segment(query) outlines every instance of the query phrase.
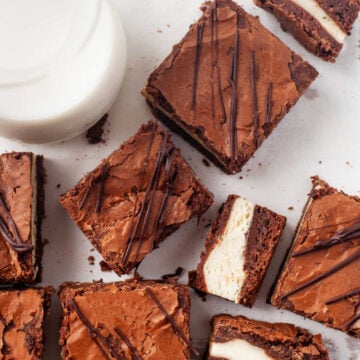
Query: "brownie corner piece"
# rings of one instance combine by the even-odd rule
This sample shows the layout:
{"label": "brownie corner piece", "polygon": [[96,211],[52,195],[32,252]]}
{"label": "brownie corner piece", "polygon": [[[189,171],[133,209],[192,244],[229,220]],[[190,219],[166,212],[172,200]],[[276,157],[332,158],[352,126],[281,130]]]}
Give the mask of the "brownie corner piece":
{"label": "brownie corner piece", "polygon": [[49,286],[40,288],[29,288],[20,290],[12,289],[0,289],[0,336],[2,340],[2,348],[1,353],[7,358],[15,360],[37,360],[42,359],[44,348],[44,341],[45,337],[43,329],[43,324],[45,316],[49,310],[51,297],[54,292],[54,288]]}
{"label": "brownie corner piece", "polygon": [[350,34],[353,24],[357,18],[360,10],[360,2],[357,0],[332,1],[322,0],[304,1],[298,0],[254,0],[255,4],[273,13],[279,21],[284,30],[289,32],[309,51],[326,61],[335,62],[343,46],[346,36]]}
{"label": "brownie corner piece", "polygon": [[142,93],[157,118],[182,136],[224,171],[231,174],[237,173],[274,129],[311,83],[318,75],[316,70],[266,29],[256,18],[247,13],[232,0],[220,0],[205,3],[203,15],[190,29],[183,39],[174,47],[172,52],[150,75]]}
{"label": "brownie corner piece", "polygon": [[248,307],[252,307],[282,233],[287,218],[273,212],[266,208],[255,204],[244,198],[237,195],[230,195],[219,211],[219,216],[212,225],[205,242],[205,250],[201,255],[201,259],[196,271],[189,272],[189,285],[198,290],[225,298]]}
{"label": "brownie corner piece", "polygon": [[360,338],[360,316],[358,309],[360,302],[360,281],[357,274],[360,264],[360,223],[359,219],[360,205],[360,197],[350,196],[330,186],[324,181],[317,177],[312,177],[313,187],[310,193],[290,249],[274,288],[271,298],[271,303],[276,307],[289,310],[300,315],[322,323],[327,326],[343,331],[352,336]]}
{"label": "brownie corner piece", "polygon": [[62,285],[60,289],[60,297],[63,309],[63,314],[60,332],[60,342],[62,359],[86,358],[90,356],[95,358],[134,359],[154,358],[159,359],[190,360],[189,320],[190,312],[190,298],[187,286],[149,281],[142,281],[130,280],[130,281],[111,283],[67,283]]}
{"label": "brownie corner piece", "polygon": [[75,222],[101,254],[109,266],[118,274],[128,273],[142,261],[144,257],[159,245],[159,243],[192,217],[200,217],[213,202],[213,196],[200,181],[172,142],[169,132],[161,129],[156,122],[152,121],[141,127],[135,135],[128,140],[117,150],[101,162],[99,166],[88,174],[72,189],[60,197],[60,202]]}
{"label": "brownie corner piece", "polygon": [[46,179],[45,170],[43,166],[43,156],[27,152],[13,152],[0,155],[0,284],[33,284],[41,279],[41,263],[43,244],[41,233],[41,226],[44,215],[44,183]]}
{"label": "brownie corner piece", "polygon": [[313,335],[305,329],[286,323],[271,323],[249,319],[243,316],[233,316],[222,314],[213,317],[212,322],[212,329],[207,360],[224,359],[232,358],[232,354],[246,354],[246,359],[297,359],[320,360],[330,360],[328,352],[323,344],[321,334]]}

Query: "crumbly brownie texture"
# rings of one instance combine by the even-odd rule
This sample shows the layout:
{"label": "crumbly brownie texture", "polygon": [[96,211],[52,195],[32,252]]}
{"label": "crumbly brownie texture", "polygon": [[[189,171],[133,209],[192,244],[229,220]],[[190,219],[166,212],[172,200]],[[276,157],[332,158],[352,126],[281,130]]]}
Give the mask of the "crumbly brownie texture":
{"label": "crumbly brownie texture", "polygon": [[181,360],[190,359],[189,324],[190,300],[188,288],[183,285],[173,285],[148,281],[130,281],[106,284],[102,283],[64,283],[60,289],[60,296],[63,309],[63,315],[60,333],[60,340],[62,359],[76,360],[85,359],[117,359],[146,360],[151,359],[158,360],[167,359]]}
{"label": "crumbly brownie texture", "polygon": [[329,360],[328,353],[322,342],[322,339],[320,334],[314,336],[306,330],[287,323],[270,323],[248,319],[242,316],[233,317],[229,315],[216,315],[212,321],[212,331],[210,342],[208,360],[221,360],[234,359],[234,354],[246,354],[245,359],[272,359],[287,360],[291,359],[296,360]]}
{"label": "crumbly brownie texture", "polygon": [[285,31],[289,31],[306,49],[325,60],[334,62],[342,48],[346,35],[350,35],[351,30],[360,10],[360,4],[359,0],[305,0],[253,0],[257,5],[271,11],[279,21]]}
{"label": "crumbly brownie texture", "polygon": [[1,359],[22,360],[37,360],[42,359],[44,345],[43,320],[50,306],[51,296],[55,290],[51,287],[46,287],[42,288],[31,288],[24,290],[0,290],[0,343]]}
{"label": "crumbly brownie texture", "polygon": [[41,225],[44,215],[44,188],[45,172],[43,166],[43,157],[23,152],[18,153],[14,152],[0,155],[0,283],[5,284],[26,283],[30,284],[40,281],[43,243],[41,235]]}
{"label": "crumbly brownie texture", "polygon": [[286,309],[345,332],[360,339],[360,279],[358,275],[360,267],[360,198],[353,196],[349,196],[331,187],[317,177],[312,177],[313,188],[298,227],[293,243],[278,280],[270,302],[276,307]]}
{"label": "crumbly brownie texture", "polygon": [[75,222],[102,255],[110,267],[119,274],[128,273],[166,237],[176,230],[183,223],[195,216],[200,217],[213,202],[213,197],[201,183],[171,141],[169,133],[162,130],[154,121],[143,125],[137,133],[106,159],[93,171],[88,174],[72,189],[60,197],[60,202]]}
{"label": "crumbly brownie texture", "polygon": [[308,87],[318,74],[316,70],[297,55],[259,23],[257,19],[248,14],[233,1],[225,0],[204,3],[204,13],[200,20],[191,26],[189,31],[180,43],[176,45],[171,53],[164,61],[150,76],[147,84],[142,92],[157,117],[173,130],[178,132],[227,173],[235,173],[239,171]]}
{"label": "crumbly brownie texture", "polygon": [[213,224],[206,239],[206,249],[201,255],[201,260],[196,270],[189,273],[189,285],[203,292],[214,294],[243,305],[251,307],[255,301],[258,292],[284,228],[286,222],[286,218],[236,195],[230,195],[225,203],[221,207],[219,216]]}

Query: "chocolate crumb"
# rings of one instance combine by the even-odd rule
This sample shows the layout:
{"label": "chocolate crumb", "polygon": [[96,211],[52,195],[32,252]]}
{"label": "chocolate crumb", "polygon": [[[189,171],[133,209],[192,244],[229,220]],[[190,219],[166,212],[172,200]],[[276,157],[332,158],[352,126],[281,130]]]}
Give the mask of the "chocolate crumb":
{"label": "chocolate crumb", "polygon": [[290,211],[294,210],[293,206],[289,206],[291,207],[288,207],[289,212]]}
{"label": "chocolate crumb", "polygon": [[207,300],[206,293],[197,289],[193,289],[196,294],[197,295],[198,295],[200,299],[204,302],[208,301]]}
{"label": "chocolate crumb", "polygon": [[43,241],[43,245],[45,246],[49,244],[49,240],[46,238],[44,238]]}
{"label": "chocolate crumb", "polygon": [[103,128],[108,118],[108,114],[105,114],[101,119],[90,128],[88,130],[86,134],[86,138],[87,138],[89,144],[96,144],[101,143],[99,142],[105,143],[105,141],[102,137],[104,132],[104,128]]}
{"label": "chocolate crumb", "polygon": [[93,248],[89,250],[91,251],[89,252],[92,252],[96,250]]}
{"label": "chocolate crumb", "polygon": [[242,180],[243,178],[243,176],[240,176],[239,179]]}
{"label": "chocolate crumb", "polygon": [[103,260],[99,262],[100,267],[101,271],[105,272],[109,272],[112,271],[112,270],[105,261],[104,262]]}
{"label": "chocolate crumb", "polygon": [[61,184],[59,182],[56,186],[56,188],[60,188],[61,186]]}
{"label": "chocolate crumb", "polygon": [[206,167],[210,167],[211,165],[207,159],[203,158],[202,161],[203,163]]}
{"label": "chocolate crumb", "polygon": [[183,268],[181,267],[177,267],[177,269],[173,272],[175,273],[166,274],[161,277],[164,280],[169,280],[177,282],[178,278],[179,278],[183,271]]}
{"label": "chocolate crumb", "polygon": [[95,264],[95,260],[94,256],[89,256],[88,259],[89,265],[94,265]]}

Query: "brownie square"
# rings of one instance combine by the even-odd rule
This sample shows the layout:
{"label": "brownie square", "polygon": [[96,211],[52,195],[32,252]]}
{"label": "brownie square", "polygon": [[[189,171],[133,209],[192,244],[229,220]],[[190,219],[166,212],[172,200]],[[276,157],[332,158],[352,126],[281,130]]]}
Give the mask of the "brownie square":
{"label": "brownie square", "polygon": [[286,309],[303,316],[322,323],[330,327],[341,330],[360,339],[360,279],[358,275],[360,267],[360,198],[348,195],[331,187],[317,177],[312,177],[313,187],[297,229],[293,243],[283,267],[270,302],[276,307]]}
{"label": "brownie square", "polygon": [[60,197],[60,202],[75,222],[101,254],[112,269],[119,274],[128,273],[165,238],[194,216],[200,217],[213,202],[213,197],[194,174],[180,153],[179,149],[175,148],[168,132],[161,129],[154,121],[140,127],[138,132],[107,158],[103,160],[99,166],[88,174],[72,189]]}
{"label": "brownie square", "polygon": [[0,155],[0,284],[26,283],[30,284],[40,281],[41,271],[41,262],[43,243],[41,235],[41,225],[44,215],[44,190],[45,172],[43,166],[43,157],[27,152],[13,152]]}
{"label": "brownie square", "polygon": [[44,347],[44,339],[43,324],[45,316],[49,310],[51,297],[54,291],[53,287],[45,287],[43,288],[30,288],[22,290],[10,290],[6,289],[0,290],[0,337],[1,359],[22,360],[37,360],[42,359]]}
{"label": "brownie square", "polygon": [[[321,334],[313,335],[304,329],[287,323],[271,323],[249,319],[243,316],[217,315],[212,320],[212,331],[210,341],[208,360],[215,359],[233,359],[237,358],[252,359],[306,360],[329,360],[328,353],[322,342]],[[239,357],[234,357],[235,353]]]}
{"label": "brownie square", "polygon": [[252,307],[277,245],[279,241],[286,222],[286,218],[273,212],[266,208],[255,204],[244,198],[236,195],[230,195],[219,211],[219,216],[212,225],[205,242],[206,249],[201,255],[201,259],[196,271],[189,272],[189,285],[198,290],[225,298],[248,307]]}
{"label": "brownie square", "polygon": [[273,13],[279,21],[283,29],[290,32],[305,48],[317,56],[327,61],[334,62],[342,49],[346,36],[350,35],[353,24],[358,16],[360,9],[360,2],[357,0],[343,0],[339,1],[333,0],[314,0],[310,1],[298,0],[253,0],[257,5]]}
{"label": "brownie square", "polygon": [[85,359],[138,359],[177,360],[190,359],[189,324],[190,302],[189,292],[187,286],[147,281],[133,281],[110,283],[64,283],[60,289],[60,297],[63,309],[63,315],[60,333],[60,340],[62,359],[76,360]]}
{"label": "brownie square", "polygon": [[264,27],[260,23],[257,19],[247,13],[232,0],[219,0],[203,4],[203,16],[193,25],[179,44],[175,45],[171,53],[150,76],[146,86],[142,92],[155,115],[168,126],[193,144],[218,166],[228,173],[237,173],[270,134],[319,73],[314,68],[304,61]]}

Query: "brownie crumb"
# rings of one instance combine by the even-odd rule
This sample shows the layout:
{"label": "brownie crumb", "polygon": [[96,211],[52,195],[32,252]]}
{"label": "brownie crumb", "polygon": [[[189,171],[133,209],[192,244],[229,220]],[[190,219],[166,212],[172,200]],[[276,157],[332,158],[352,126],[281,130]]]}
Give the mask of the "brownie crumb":
{"label": "brownie crumb", "polygon": [[239,179],[242,180],[243,178],[243,176],[240,176]]}
{"label": "brownie crumb", "polygon": [[288,207],[289,212],[290,211],[294,210],[293,206],[289,206],[291,207]]}
{"label": "brownie crumb", "polygon": [[95,264],[95,260],[94,256],[89,256],[88,259],[89,265],[94,265]]}
{"label": "brownie crumb", "polygon": [[104,262],[103,260],[99,262],[100,267],[101,271],[105,272],[109,272],[112,271],[112,270],[105,261]]}
{"label": "brownie crumb", "polygon": [[90,253],[91,252],[95,251],[95,248],[91,248],[93,249],[90,249]]}
{"label": "brownie crumb", "polygon": [[86,134],[86,138],[87,138],[89,144],[96,144],[101,143],[99,142],[105,143],[105,141],[102,137],[104,132],[104,126],[107,121],[108,117],[108,114],[105,114],[101,119],[90,128],[88,130]]}
{"label": "brownie crumb", "polygon": [[43,241],[43,246],[45,246],[49,244],[49,240],[46,238],[44,238]]}
{"label": "brownie crumb", "polygon": [[322,164],[322,161],[320,160],[317,162],[320,164]]}
{"label": "brownie crumb", "polygon": [[61,184],[59,182],[56,186],[57,189],[58,187],[58,190],[61,186]]}
{"label": "brownie crumb", "polygon": [[207,294],[204,292],[194,288],[195,289],[193,289],[196,295],[198,295],[199,298],[204,302],[208,301],[207,300]]}
{"label": "brownie crumb", "polygon": [[166,280],[171,280],[176,282],[182,273],[184,269],[181,267],[177,267],[177,268],[174,273],[166,274],[161,277],[162,279],[168,281]]}
{"label": "brownie crumb", "polygon": [[207,167],[210,167],[211,165],[209,161],[207,159],[203,158],[202,160],[203,164]]}

